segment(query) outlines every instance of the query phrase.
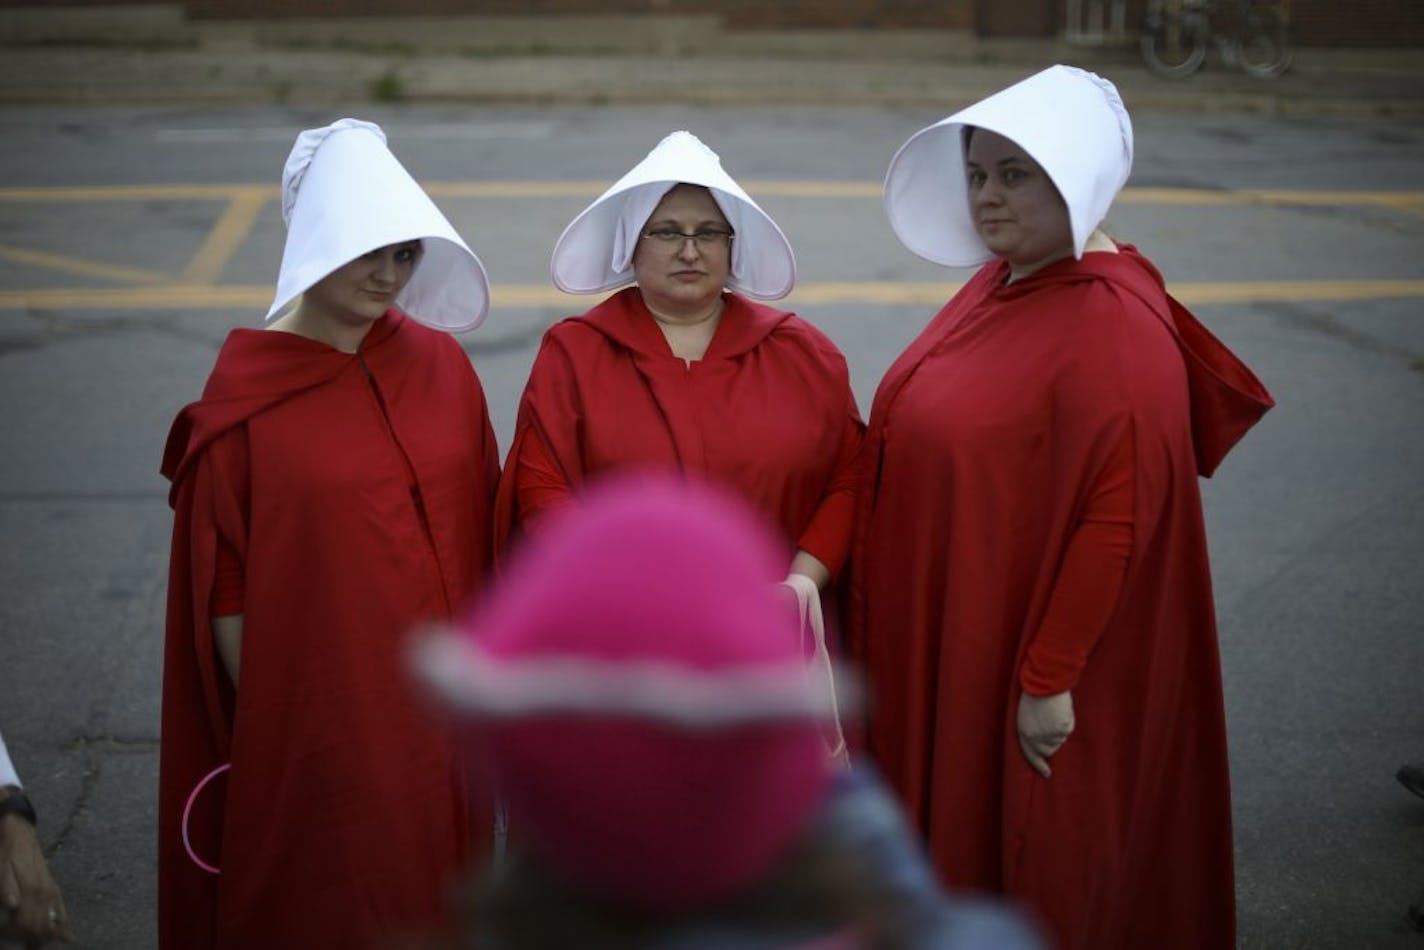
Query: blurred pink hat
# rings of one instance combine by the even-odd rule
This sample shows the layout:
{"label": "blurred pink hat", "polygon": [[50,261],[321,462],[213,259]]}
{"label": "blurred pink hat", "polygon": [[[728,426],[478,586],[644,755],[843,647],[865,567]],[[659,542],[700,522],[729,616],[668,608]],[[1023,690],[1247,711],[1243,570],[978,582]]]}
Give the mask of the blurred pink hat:
{"label": "blurred pink hat", "polygon": [[590,893],[624,905],[670,910],[710,903],[734,894],[769,872],[820,804],[831,774],[820,729],[833,713],[827,684],[809,673],[789,606],[775,588],[785,573],[786,552],[742,504],[712,489],[656,478],[637,478],[594,487],[525,544],[497,586],[461,630],[424,639],[415,656],[418,672],[449,708],[470,725],[477,758],[508,807],[514,832],[558,873]]}

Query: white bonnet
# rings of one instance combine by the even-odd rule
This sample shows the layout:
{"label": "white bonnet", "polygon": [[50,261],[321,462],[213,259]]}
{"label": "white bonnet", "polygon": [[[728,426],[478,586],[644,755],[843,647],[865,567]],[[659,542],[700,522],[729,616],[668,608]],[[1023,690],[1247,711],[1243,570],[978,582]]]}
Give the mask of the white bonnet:
{"label": "white bonnet", "polygon": [[395,300],[396,307],[427,326],[449,331],[470,330],[482,323],[489,305],[488,279],[482,263],[388,148],[383,131],[376,124],[346,117],[326,127],[301,132],[284,166],[282,185],[282,212],[288,231],[274,300],[265,319],[272,319],[318,281],[345,264],[374,249],[419,238],[424,251],[412,277]]}
{"label": "white bonnet", "polygon": [[633,281],[631,261],[641,230],[665,193],[682,183],[706,186],[735,233],[728,286],[753,298],[768,300],[784,298],[795,284],[795,259],[787,238],[773,221],[723,169],[718,155],[688,131],[676,131],[664,138],[644,159],[571,221],[556,243],[551,262],[552,281],[560,290],[575,294],[602,293]]}
{"label": "white bonnet", "polygon": [[1103,77],[1075,67],[1055,65],[1023,80],[916,133],[899,150],[891,161],[884,185],[884,204],[893,230],[909,250],[928,260],[948,266],[974,266],[994,257],[976,233],[970,215],[961,131],[966,125],[986,129],[1012,140],[1045,170],[1066,203],[1070,215],[1075,257],[1081,258],[1087,238],[1104,219],[1111,203],[1128,179],[1133,159],[1133,134],[1130,119],[1115,86]]}

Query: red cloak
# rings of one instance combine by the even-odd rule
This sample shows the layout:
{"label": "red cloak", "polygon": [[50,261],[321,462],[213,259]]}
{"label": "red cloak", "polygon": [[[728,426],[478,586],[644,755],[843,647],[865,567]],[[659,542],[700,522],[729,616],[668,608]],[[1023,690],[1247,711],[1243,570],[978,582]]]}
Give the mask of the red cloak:
{"label": "red cloak", "polygon": [[[553,481],[571,493],[590,479],[616,470],[655,468],[704,475],[738,493],[782,532],[790,547],[806,549],[836,573],[848,550],[862,429],[844,357],[824,335],[800,318],[726,292],[723,313],[704,358],[689,365],[673,354],[636,288],[627,288],[581,316],[562,321],[546,333],[523,396],[497,505],[497,545],[506,542],[517,524],[538,514],[538,508],[521,502],[520,463],[532,449],[553,469]],[[558,491],[543,492],[551,503]]]}
{"label": "red cloak", "polygon": [[[1066,948],[1234,947],[1234,888],[1226,734],[1214,614],[1198,483],[1272,403],[1257,379],[1165,292],[1160,275],[1132,247],[1052,264],[1028,278],[1005,286],[1006,264],[987,264],[890,368],[877,393],[864,452],[864,477],[853,552],[850,652],[864,667],[870,691],[868,749],[907,805],[948,885],[1012,894],[1031,904]],[[1102,474],[1112,466],[1132,473],[1132,547],[1116,598],[1072,688],[1077,729],[1052,759],[1052,778],[1038,777],[1017,748],[1016,713],[1027,650],[1044,621],[1066,551]],[[1132,456],[1125,468],[1112,459],[1125,446]]]}
{"label": "red cloak", "polygon": [[[183,409],[173,425],[163,461],[175,514],[165,653],[159,808],[159,931],[164,950],[361,947],[384,932],[439,926],[449,883],[480,843],[487,823],[474,823],[451,737],[429,717],[406,685],[403,637],[422,621],[443,621],[474,592],[490,561],[491,509],[499,463],[483,393],[466,355],[454,339],[388,310],[353,355],[289,333],[238,329],[227,338],[201,400]],[[209,620],[215,561],[220,538],[240,556],[246,582],[240,689],[234,692],[214,650]],[[197,782],[225,761],[233,766],[198,798],[189,827],[194,849],[222,875],[202,871],[185,854],[180,825],[185,801]]]}

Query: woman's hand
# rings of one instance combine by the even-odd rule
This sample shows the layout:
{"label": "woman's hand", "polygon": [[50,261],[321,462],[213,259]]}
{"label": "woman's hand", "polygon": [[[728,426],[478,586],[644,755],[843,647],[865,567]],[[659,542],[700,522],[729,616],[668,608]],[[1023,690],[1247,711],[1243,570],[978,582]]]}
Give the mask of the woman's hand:
{"label": "woman's hand", "polygon": [[71,941],[72,937],[63,900],[46,864],[34,828],[20,815],[0,815],[0,945],[12,940],[23,943],[26,948],[38,948],[54,940]]}
{"label": "woman's hand", "polygon": [[1025,758],[1034,769],[1045,778],[1052,777],[1048,759],[1057,752],[1074,730],[1074,716],[1071,690],[1048,696],[1036,697],[1026,693],[1021,693],[1017,714],[1017,729],[1020,748]]}
{"label": "woman's hand", "polygon": [[830,570],[818,559],[806,551],[798,549],[794,556],[789,569],[789,574],[799,574],[810,578],[818,589],[824,589],[831,580]]}
{"label": "woman's hand", "polygon": [[237,614],[216,617],[212,619],[211,624],[218,656],[223,667],[227,672],[234,688],[238,687],[240,667],[241,647],[245,615]]}

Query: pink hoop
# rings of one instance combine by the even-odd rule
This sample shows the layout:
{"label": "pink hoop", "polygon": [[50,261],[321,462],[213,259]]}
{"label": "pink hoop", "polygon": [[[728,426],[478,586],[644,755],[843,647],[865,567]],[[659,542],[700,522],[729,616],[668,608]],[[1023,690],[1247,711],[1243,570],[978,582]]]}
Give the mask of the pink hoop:
{"label": "pink hoop", "polygon": [[221,874],[219,868],[206,862],[199,857],[191,845],[188,828],[190,813],[197,797],[204,787],[213,779],[231,768],[230,762],[215,768],[197,783],[187,800],[182,814],[182,839],[186,852],[196,865],[203,870],[215,875]]}

